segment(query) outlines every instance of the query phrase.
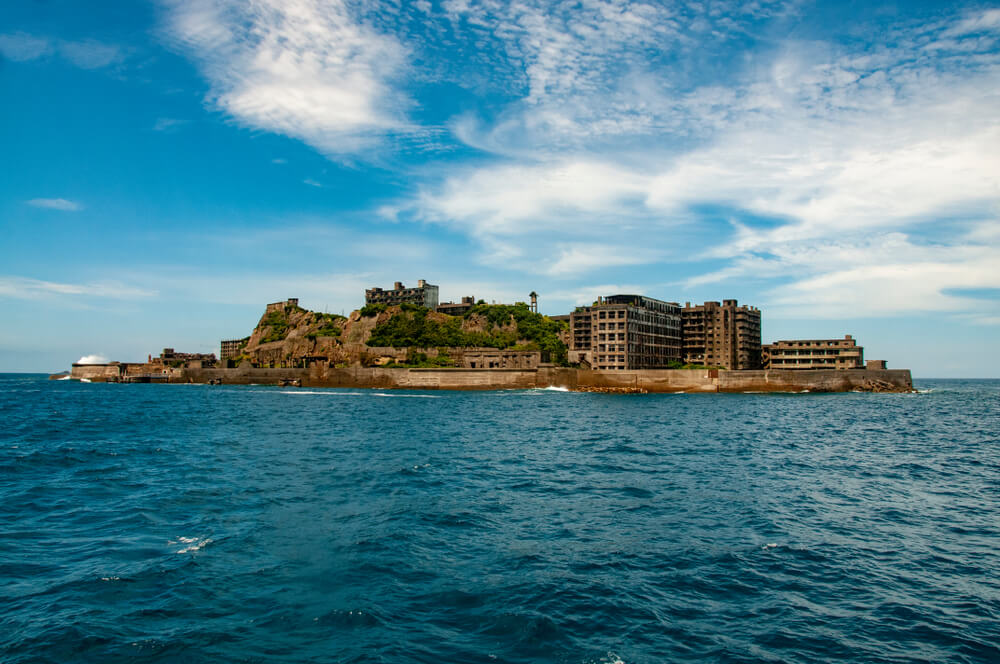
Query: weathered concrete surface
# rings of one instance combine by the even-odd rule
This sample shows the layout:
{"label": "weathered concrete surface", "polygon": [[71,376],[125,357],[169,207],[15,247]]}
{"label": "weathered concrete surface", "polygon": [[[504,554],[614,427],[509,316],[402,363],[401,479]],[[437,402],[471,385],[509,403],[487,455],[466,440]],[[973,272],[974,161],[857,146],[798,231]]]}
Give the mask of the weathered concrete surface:
{"label": "weathered concrete surface", "polygon": [[700,393],[733,392],[843,392],[864,388],[866,381],[882,381],[902,390],[913,389],[909,370],[787,370],[752,371],[698,370],[651,370],[628,372],[605,372],[558,368],[522,369],[389,369],[374,367],[329,368],[315,364],[311,369],[188,369],[171,382],[206,382],[219,378],[223,384],[276,384],[282,380],[302,380],[302,386],[397,389],[441,389],[464,390],[523,389],[548,387],[583,388],[631,388],[653,392],[681,392]]}
{"label": "weathered concrete surface", "polygon": [[118,378],[121,372],[119,364],[73,364],[70,373],[71,378],[77,380],[88,380],[94,382],[104,382]]}

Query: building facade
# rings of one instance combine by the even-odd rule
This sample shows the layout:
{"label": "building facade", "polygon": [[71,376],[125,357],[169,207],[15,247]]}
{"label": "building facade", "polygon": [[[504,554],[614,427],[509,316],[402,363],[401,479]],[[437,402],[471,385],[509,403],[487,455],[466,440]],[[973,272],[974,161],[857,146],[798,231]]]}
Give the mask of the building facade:
{"label": "building facade", "polygon": [[570,349],[574,356],[589,363],[594,370],[632,370],[666,368],[670,362],[682,359],[680,305],[638,295],[621,294],[600,298],[594,306],[579,308],[570,314]]}
{"label": "building facade", "polygon": [[763,346],[764,369],[865,369],[863,358],[863,347],[857,345],[851,335],[845,335],[844,339],[804,340],[782,340]]}
{"label": "building facade", "polygon": [[239,356],[249,341],[250,337],[249,336],[241,339],[223,340],[220,343],[220,360],[227,360]]}
{"label": "building facade", "polygon": [[438,308],[439,287],[420,279],[416,288],[405,288],[402,282],[395,282],[392,290],[386,290],[376,287],[365,290],[365,305],[378,304],[384,304],[388,306],[405,304],[412,304],[434,309]]}
{"label": "building facade", "polygon": [[693,306],[687,303],[682,311],[684,358],[686,363],[720,367],[730,370],[760,369],[762,365],[761,350],[761,313],[758,308],[745,305],[739,306],[737,300],[731,299],[721,302],[709,302]]}

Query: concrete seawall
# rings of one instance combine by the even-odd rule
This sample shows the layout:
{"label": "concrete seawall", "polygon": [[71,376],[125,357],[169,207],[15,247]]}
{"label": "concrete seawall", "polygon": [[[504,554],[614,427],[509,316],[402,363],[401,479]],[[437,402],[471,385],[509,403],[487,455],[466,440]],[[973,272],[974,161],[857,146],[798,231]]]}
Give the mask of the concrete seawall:
{"label": "concrete seawall", "polygon": [[309,369],[186,369],[171,377],[170,382],[207,382],[218,379],[224,384],[277,384],[283,380],[300,380],[303,386],[356,388],[478,390],[560,387],[571,389],[618,389],[654,392],[728,393],[751,392],[845,392],[868,388],[876,382],[901,390],[913,389],[910,370],[769,370],[751,371],[695,370],[594,371],[546,367],[535,369],[396,369],[353,367],[339,369],[315,366]]}

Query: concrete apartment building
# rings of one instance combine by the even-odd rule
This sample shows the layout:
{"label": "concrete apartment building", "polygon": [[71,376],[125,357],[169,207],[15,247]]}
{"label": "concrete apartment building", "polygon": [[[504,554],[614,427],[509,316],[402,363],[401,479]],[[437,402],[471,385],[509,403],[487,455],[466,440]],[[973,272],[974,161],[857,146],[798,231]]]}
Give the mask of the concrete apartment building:
{"label": "concrete apartment building", "polygon": [[731,370],[759,369],[762,365],[761,354],[761,313],[758,308],[745,305],[739,306],[736,299],[727,299],[721,303],[713,301],[693,306],[687,302],[681,312],[682,322],[684,359],[686,363],[716,366]]}
{"label": "concrete apartment building", "polygon": [[243,348],[248,344],[250,338],[249,336],[241,339],[221,340],[220,345],[220,360],[224,361],[239,356],[241,353]]}
{"label": "concrete apartment building", "polygon": [[438,308],[439,286],[428,284],[425,280],[420,279],[416,288],[405,288],[402,282],[395,282],[392,290],[386,290],[376,287],[365,290],[365,299],[366,305],[376,304],[397,305],[407,303],[434,309]]}
{"label": "concrete apartment building", "polygon": [[589,363],[592,368],[600,370],[632,370],[664,368],[673,360],[680,360],[682,352],[680,308],[678,304],[658,300],[639,295],[621,294],[599,298],[597,305],[581,307],[570,314],[570,356]]}
{"label": "concrete apartment building", "polygon": [[[802,340],[782,340],[763,346],[764,369],[865,369],[863,358],[863,347],[857,345],[851,335],[845,335],[844,339]],[[873,368],[884,367],[884,361],[877,365],[873,364]]]}

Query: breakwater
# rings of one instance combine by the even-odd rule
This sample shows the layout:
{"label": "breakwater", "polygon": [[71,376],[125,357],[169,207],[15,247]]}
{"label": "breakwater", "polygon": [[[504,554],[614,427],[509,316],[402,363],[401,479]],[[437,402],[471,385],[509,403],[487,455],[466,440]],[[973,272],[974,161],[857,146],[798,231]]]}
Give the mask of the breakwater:
{"label": "breakwater", "polygon": [[[519,389],[557,387],[572,390],[605,391],[714,393],[791,392],[908,391],[912,389],[910,370],[753,370],[749,371],[701,370],[594,371],[568,368],[544,367],[533,369],[437,369],[358,367],[335,368],[317,364],[307,369],[280,368],[180,369],[170,373],[166,382],[179,383],[268,384],[278,385],[288,381],[300,381],[303,387],[470,390]],[[84,366],[73,366],[73,377],[101,380],[99,373]]]}

